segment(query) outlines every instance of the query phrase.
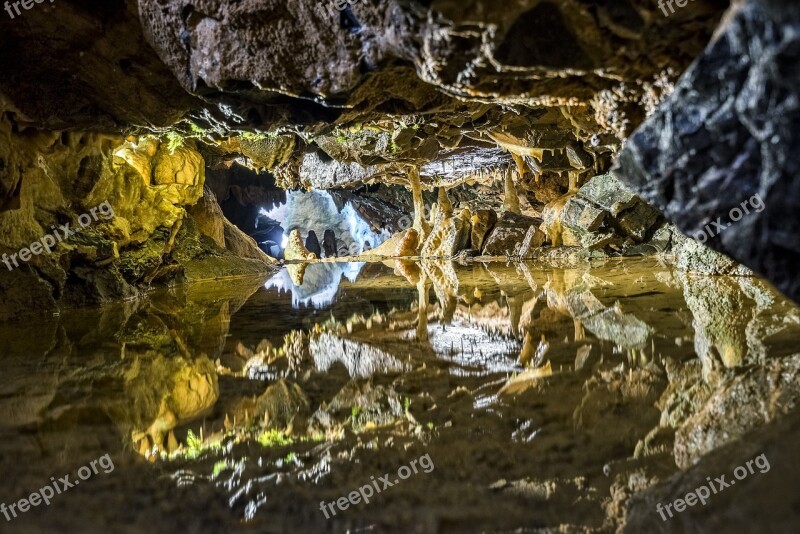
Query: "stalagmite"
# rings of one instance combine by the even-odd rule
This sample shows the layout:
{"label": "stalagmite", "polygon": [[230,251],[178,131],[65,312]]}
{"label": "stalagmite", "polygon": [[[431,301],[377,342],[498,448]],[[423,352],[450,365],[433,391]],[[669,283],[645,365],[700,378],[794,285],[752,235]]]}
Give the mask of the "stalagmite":
{"label": "stalagmite", "polygon": [[296,229],[293,229],[288,238],[288,243],[284,253],[286,261],[307,261],[317,259],[317,255],[309,251],[304,245],[300,231]]}
{"label": "stalagmite", "polygon": [[439,187],[438,194],[438,206],[440,214],[442,218],[447,218],[452,217],[453,213],[453,206],[449,198],[447,191],[445,187]]}
{"label": "stalagmite", "polygon": [[430,233],[431,228],[428,222],[425,218],[425,209],[418,167],[412,167],[409,172],[409,180],[412,191],[414,207],[414,222],[413,226],[417,231],[420,237],[420,242],[424,242],[424,240]]}
{"label": "stalagmite", "polygon": [[513,176],[510,167],[506,173],[505,171],[504,194],[504,210],[511,213],[517,214],[521,214],[520,204],[513,180]]}

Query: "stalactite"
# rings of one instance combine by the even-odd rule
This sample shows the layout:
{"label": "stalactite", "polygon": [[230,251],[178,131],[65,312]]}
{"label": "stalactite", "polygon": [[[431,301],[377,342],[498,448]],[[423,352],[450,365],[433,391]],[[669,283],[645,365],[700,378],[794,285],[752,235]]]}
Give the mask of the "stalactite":
{"label": "stalactite", "polygon": [[525,161],[524,161],[523,157],[513,153],[510,153],[516,165],[520,180],[523,181],[527,170]]}
{"label": "stalactite", "polygon": [[580,171],[568,171],[569,181],[569,192],[577,191],[578,187],[578,181],[580,177],[581,173]]}

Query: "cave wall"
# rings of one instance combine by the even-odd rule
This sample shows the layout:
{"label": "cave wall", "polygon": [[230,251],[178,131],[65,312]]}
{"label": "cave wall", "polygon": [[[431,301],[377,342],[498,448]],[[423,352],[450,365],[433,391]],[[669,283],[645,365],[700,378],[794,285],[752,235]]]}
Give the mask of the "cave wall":
{"label": "cave wall", "polygon": [[680,227],[683,232],[739,261],[766,277],[795,301],[800,300],[800,283],[795,270],[800,261],[800,221],[796,215],[800,207],[800,169],[797,156],[800,151],[800,102],[797,95],[800,58],[800,9],[795,2],[776,0],[751,0],[735,5],[706,51],[682,78],[665,104],[630,138],[619,159],[617,175]]}
{"label": "cave wall", "polygon": [[[0,208],[0,319],[21,318],[32,314],[55,311],[64,307],[133,298],[155,284],[266,272],[272,263],[251,240],[227,222],[224,241],[214,241],[213,222],[226,223],[212,193],[204,189],[205,161],[193,145],[150,136],[124,138],[101,133],[55,132],[20,126],[12,112],[0,113],[0,150],[2,197]],[[187,209],[202,200],[206,209],[187,214]]]}

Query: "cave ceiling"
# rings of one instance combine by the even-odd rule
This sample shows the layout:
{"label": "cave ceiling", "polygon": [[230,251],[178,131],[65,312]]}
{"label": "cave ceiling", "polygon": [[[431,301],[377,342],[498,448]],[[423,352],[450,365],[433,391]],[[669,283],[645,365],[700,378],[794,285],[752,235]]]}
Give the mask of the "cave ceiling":
{"label": "cave ceiling", "polygon": [[178,130],[207,144],[212,155],[242,157],[254,166],[277,171],[285,186],[297,186],[297,171],[307,169],[316,174],[305,186],[327,189],[395,177],[409,166],[420,167],[424,180],[462,180],[488,169],[517,167],[528,181],[574,173],[588,178],[607,169],[623,141],[670,92],[676,79],[706,46],[727,2],[697,0],[692,8],[665,17],[654,0],[558,1],[435,0],[422,2],[359,0],[339,11],[332,1],[308,0],[192,0],[115,0],[99,4],[81,0],[58,4],[57,18],[48,8],[28,11],[24,21],[3,21],[0,91],[19,128],[76,129],[131,133]]}

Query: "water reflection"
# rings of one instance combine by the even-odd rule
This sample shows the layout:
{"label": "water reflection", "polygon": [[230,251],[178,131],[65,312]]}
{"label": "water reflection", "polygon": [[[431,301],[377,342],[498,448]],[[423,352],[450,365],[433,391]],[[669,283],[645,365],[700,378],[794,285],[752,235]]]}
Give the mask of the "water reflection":
{"label": "water reflection", "polygon": [[288,292],[292,294],[292,304],[294,308],[311,307],[319,309],[326,307],[333,303],[339,290],[339,285],[343,277],[350,281],[355,283],[365,263],[345,263],[333,262],[329,263],[297,264],[287,266],[271,278],[264,286],[268,289],[277,289],[279,293]]}
{"label": "water reflection", "polygon": [[[331,501],[374,476],[428,452],[437,467],[434,477],[403,482],[378,506],[355,507],[342,528],[412,529],[417,521],[403,512],[427,495],[433,525],[448,520],[453,529],[513,529],[533,523],[599,529],[609,521],[607,503],[632,476],[664,478],[675,469],[781,414],[800,397],[800,365],[792,357],[800,331],[799,311],[755,278],[689,278],[651,260],[617,260],[559,268],[538,264],[395,262],[367,264],[310,263],[300,279],[285,269],[267,281],[251,280],[156,292],[146,301],[79,311],[39,325],[0,325],[0,337],[9,341],[0,391],[1,466],[14,482],[0,496],[17,499],[35,479],[46,480],[55,471],[43,458],[75,459],[111,453],[119,467],[114,491],[85,487],[90,500],[63,501],[71,514],[86,507],[99,517],[113,517],[127,509],[109,495],[133,496],[153,507],[164,499],[161,472],[185,488],[173,498],[188,509],[195,503],[207,503],[228,527],[245,518],[256,528],[318,532],[330,526],[317,510],[320,500]],[[20,519],[40,530],[55,526],[58,519],[45,515]],[[531,499],[547,512],[532,518]],[[771,406],[763,418],[748,406]],[[169,521],[192,519],[176,510]],[[475,514],[462,517],[466,505]]]}

